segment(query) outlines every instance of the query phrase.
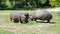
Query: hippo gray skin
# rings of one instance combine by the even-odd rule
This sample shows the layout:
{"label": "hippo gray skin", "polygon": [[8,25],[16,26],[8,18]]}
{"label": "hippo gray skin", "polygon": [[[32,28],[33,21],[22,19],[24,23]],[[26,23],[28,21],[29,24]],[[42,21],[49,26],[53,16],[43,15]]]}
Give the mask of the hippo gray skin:
{"label": "hippo gray skin", "polygon": [[29,15],[28,13],[20,13],[20,22],[23,23],[28,23],[28,19]]}
{"label": "hippo gray skin", "polygon": [[41,11],[33,12],[29,15],[29,19],[33,20],[31,21],[36,20],[34,21],[39,20],[41,20],[46,21],[47,19],[47,23],[50,22],[51,18],[52,20],[52,14],[47,11],[43,10]]}
{"label": "hippo gray skin", "polygon": [[29,14],[27,13],[23,13],[14,12],[10,13],[10,20],[12,21],[13,20],[15,22],[27,23],[28,22],[28,18]]}

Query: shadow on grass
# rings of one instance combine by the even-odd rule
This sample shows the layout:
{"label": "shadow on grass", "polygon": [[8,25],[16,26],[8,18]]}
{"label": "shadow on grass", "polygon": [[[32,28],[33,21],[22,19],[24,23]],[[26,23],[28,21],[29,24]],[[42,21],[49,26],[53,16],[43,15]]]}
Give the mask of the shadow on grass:
{"label": "shadow on grass", "polygon": [[[56,22],[50,22],[49,23],[53,24]],[[42,22],[43,23],[47,23],[49,22]]]}
{"label": "shadow on grass", "polygon": [[42,23],[49,23],[54,24],[56,22],[47,22],[37,21],[35,22]]}

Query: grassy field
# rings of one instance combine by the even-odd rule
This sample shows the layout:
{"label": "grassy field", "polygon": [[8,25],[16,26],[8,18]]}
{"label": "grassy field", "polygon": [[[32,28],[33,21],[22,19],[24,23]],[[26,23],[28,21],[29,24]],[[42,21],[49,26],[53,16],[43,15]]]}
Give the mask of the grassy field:
{"label": "grassy field", "polygon": [[[12,27],[11,29],[7,29],[6,31],[2,29],[2,30],[0,30],[0,34],[7,34],[10,33],[9,30],[11,30],[13,33],[10,34],[60,34],[59,30],[60,31],[60,12],[50,12],[53,15],[53,19],[51,20],[51,22],[54,22],[54,25],[53,26],[50,26],[46,28],[45,27],[41,28],[41,29],[38,27],[38,28],[34,28],[36,26],[44,23],[38,23],[34,21],[32,21],[26,24],[19,24],[19,23],[14,23],[14,22],[12,22],[9,20],[9,14],[10,14],[10,12],[14,11],[14,10],[4,10],[2,11],[2,10],[0,11],[0,25],[4,25],[4,26],[13,26],[13,27],[15,26],[19,28],[15,28],[15,30]],[[16,12],[27,12],[29,13],[33,11],[23,11],[23,10],[20,11],[20,10],[17,11],[17,10],[15,10]],[[28,27],[27,29],[26,27]],[[31,27],[29,28],[29,27]],[[15,31],[15,30],[17,30]],[[46,24],[46,23],[45,23]],[[47,25],[48,26],[48,25]],[[19,27],[18,27],[19,26]],[[38,29],[39,28],[39,29]],[[11,29],[12,29],[12,30]],[[40,30],[39,30],[40,29]],[[2,32],[3,31],[3,32]],[[1,33],[2,32],[2,33]],[[6,32],[6,33],[5,32]]]}
{"label": "grassy field", "polygon": [[0,34],[15,34],[13,32],[2,30],[0,30]]}

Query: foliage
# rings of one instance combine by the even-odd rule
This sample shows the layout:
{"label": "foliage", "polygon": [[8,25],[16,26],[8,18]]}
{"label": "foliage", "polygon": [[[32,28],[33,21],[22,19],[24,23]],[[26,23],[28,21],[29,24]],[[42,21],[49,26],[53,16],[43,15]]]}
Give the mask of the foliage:
{"label": "foliage", "polygon": [[50,0],[51,7],[52,6],[58,6],[59,8],[60,4],[60,0]]}
{"label": "foliage", "polygon": [[36,8],[45,7],[56,6],[60,6],[60,2],[59,4],[60,0],[56,1],[58,0],[0,0],[0,9],[3,8],[7,9],[5,8],[9,9],[7,8],[14,9],[24,8],[27,9]]}

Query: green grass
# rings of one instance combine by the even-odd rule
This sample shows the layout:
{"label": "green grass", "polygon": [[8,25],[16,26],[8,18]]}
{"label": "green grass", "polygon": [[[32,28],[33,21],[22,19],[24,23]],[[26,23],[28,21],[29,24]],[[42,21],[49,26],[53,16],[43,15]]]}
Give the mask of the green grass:
{"label": "green grass", "polygon": [[0,30],[0,34],[14,34],[14,32],[7,31],[3,30]]}
{"label": "green grass", "polygon": [[[12,23],[16,25],[17,24],[19,23],[14,23],[9,20],[10,14],[10,13],[15,11],[16,12],[24,12],[31,13],[31,11],[27,11],[21,10],[22,11],[17,10],[19,11],[15,10],[1,10],[0,13],[0,18],[5,21],[1,21],[0,25],[1,24],[5,23],[4,24],[10,23],[8,24],[11,24]],[[34,21],[32,21],[24,25],[34,25],[38,24],[40,24]],[[35,23],[36,24],[34,24],[34,23]],[[22,25],[23,25],[23,24],[22,23]]]}
{"label": "green grass", "polygon": [[[52,34],[60,34],[60,12],[53,13],[54,15],[54,19],[52,20],[56,23],[55,24],[54,26],[51,26],[45,29],[44,33],[47,34],[49,33]],[[46,32],[47,30],[47,33]]]}
{"label": "green grass", "polygon": [[[15,32],[18,34],[20,33],[25,34],[37,34],[39,32],[39,34],[60,34],[60,12],[49,12],[53,15],[53,19],[50,21],[55,22],[54,24],[56,25],[48,27],[45,29],[44,29],[41,31],[35,30],[37,29],[26,29],[26,28],[18,30],[18,31]],[[1,10],[0,13],[0,25],[12,25],[21,26],[21,27],[26,25],[27,26],[35,26],[39,24],[43,24],[42,23],[38,23],[34,21],[32,21],[26,24],[21,24],[12,22],[9,20],[9,16],[10,12],[15,11],[13,10]],[[18,11],[16,9],[16,12],[24,12],[30,13],[32,11],[28,11],[20,10],[22,11],[18,10]],[[5,13],[7,14],[2,14]],[[11,32],[6,32],[9,33]],[[13,32],[12,34],[14,34]],[[1,32],[2,32],[2,31],[1,30]],[[4,32],[5,32],[5,31],[4,30]],[[3,34],[4,34],[4,33],[3,32]]]}

